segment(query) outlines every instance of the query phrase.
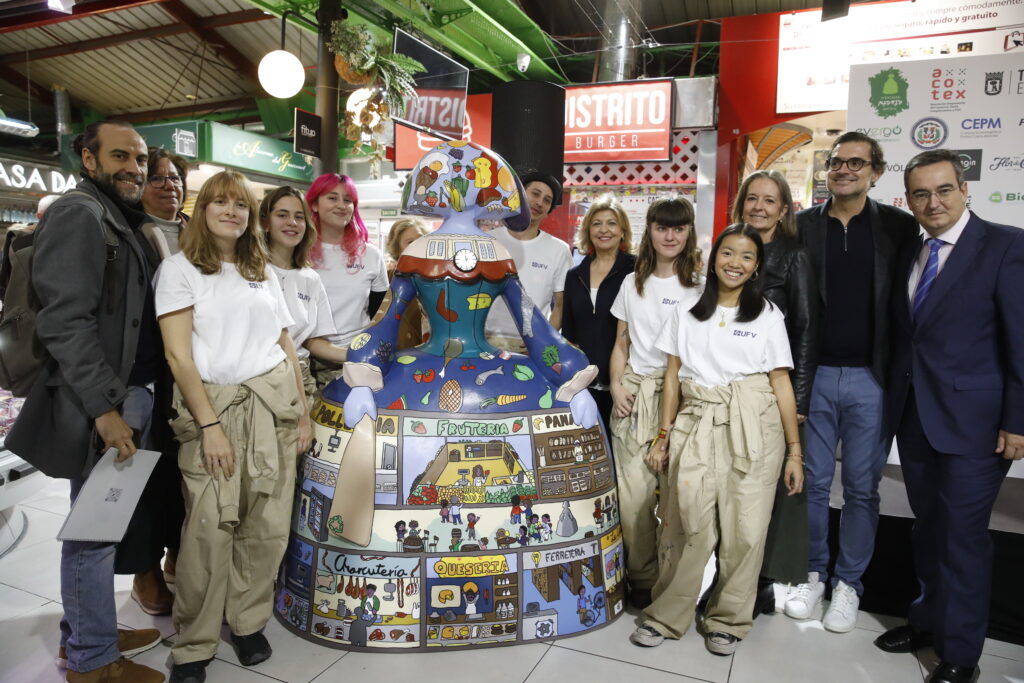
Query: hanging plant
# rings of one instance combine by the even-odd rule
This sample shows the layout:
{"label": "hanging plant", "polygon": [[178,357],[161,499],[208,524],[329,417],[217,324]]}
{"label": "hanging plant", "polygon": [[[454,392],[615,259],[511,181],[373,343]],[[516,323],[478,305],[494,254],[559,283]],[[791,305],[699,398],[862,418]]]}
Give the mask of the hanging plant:
{"label": "hanging plant", "polygon": [[371,176],[377,177],[385,152],[385,145],[381,138],[385,129],[385,123],[393,114],[403,116],[405,112],[405,97],[416,98],[416,85],[412,74],[426,70],[421,63],[405,55],[393,53],[387,45],[374,39],[365,25],[336,20],[332,24],[330,49],[335,55],[335,68],[341,78],[352,85],[368,89],[359,98],[355,108],[348,108],[342,126],[344,137],[358,144],[356,148],[369,149]]}

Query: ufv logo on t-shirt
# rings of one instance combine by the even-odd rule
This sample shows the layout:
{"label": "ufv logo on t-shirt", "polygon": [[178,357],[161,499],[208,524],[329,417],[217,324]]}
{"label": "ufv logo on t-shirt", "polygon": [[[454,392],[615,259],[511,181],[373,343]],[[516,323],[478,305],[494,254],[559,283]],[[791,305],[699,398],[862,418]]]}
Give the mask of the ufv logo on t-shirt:
{"label": "ufv logo on t-shirt", "polygon": [[733,334],[734,336],[754,338],[757,336],[757,333],[751,331],[739,330],[733,330]]}
{"label": "ufv logo on t-shirt", "polygon": [[676,300],[667,298],[663,298],[662,302],[660,302],[664,305],[669,305],[669,306],[678,304],[680,300]]}
{"label": "ufv logo on t-shirt", "polygon": [[307,294],[301,292],[297,292],[297,296],[299,300],[304,301],[311,301],[311,296]]}
{"label": "ufv logo on t-shirt", "polygon": [[249,282],[248,284],[250,288],[257,289],[263,289],[263,284],[260,282]]}
{"label": "ufv logo on t-shirt", "polygon": [[531,267],[548,270],[549,269],[549,265],[541,263],[535,261],[531,263]]}

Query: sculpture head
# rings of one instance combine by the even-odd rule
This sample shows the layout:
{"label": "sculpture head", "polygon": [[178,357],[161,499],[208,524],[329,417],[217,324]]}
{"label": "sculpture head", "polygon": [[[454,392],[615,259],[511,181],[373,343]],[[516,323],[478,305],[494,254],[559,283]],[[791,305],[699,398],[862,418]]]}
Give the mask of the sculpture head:
{"label": "sculpture head", "polygon": [[443,227],[455,232],[472,232],[476,230],[475,221],[479,219],[503,219],[510,230],[520,231],[528,227],[530,215],[523,207],[524,188],[513,168],[493,151],[468,141],[448,141],[438,145],[426,153],[412,170],[403,192],[403,209],[405,213],[443,218]]}

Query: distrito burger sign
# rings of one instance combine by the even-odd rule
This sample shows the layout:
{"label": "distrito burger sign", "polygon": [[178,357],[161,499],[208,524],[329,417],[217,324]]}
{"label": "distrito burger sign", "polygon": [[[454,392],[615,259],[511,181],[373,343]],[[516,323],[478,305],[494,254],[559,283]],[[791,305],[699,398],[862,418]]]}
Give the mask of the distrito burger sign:
{"label": "distrito burger sign", "polygon": [[564,152],[566,164],[614,161],[663,161],[671,158],[672,92],[673,78],[566,87]]}

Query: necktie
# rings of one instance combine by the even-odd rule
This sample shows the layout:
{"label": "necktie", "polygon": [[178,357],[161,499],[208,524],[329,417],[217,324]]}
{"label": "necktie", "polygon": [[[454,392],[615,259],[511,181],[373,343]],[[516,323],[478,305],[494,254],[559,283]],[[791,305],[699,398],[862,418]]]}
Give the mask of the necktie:
{"label": "necktie", "polygon": [[938,238],[930,238],[926,241],[930,249],[926,264],[917,286],[913,300],[912,309],[913,317],[916,319],[938,274],[939,260],[939,252],[942,246],[947,243]]}

